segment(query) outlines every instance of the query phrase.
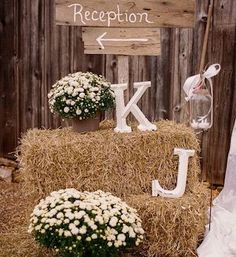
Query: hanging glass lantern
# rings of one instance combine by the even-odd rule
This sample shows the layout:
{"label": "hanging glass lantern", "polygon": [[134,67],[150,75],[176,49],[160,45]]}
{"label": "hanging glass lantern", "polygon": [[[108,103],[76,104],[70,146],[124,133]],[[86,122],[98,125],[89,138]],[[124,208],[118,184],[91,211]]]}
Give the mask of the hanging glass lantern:
{"label": "hanging glass lantern", "polygon": [[190,124],[193,129],[198,130],[206,130],[211,128],[213,123],[213,96],[211,91],[209,87],[207,87],[205,82],[203,81],[202,81],[200,86],[194,90],[191,99],[189,100],[190,108]]}
{"label": "hanging glass lantern", "polygon": [[185,83],[183,88],[187,96],[185,101],[188,101],[190,105],[190,124],[193,129],[198,130],[207,130],[211,128],[213,124],[213,90],[212,77],[216,76],[219,72],[221,68],[219,64],[214,64],[209,67],[204,73],[193,76],[188,78]]}

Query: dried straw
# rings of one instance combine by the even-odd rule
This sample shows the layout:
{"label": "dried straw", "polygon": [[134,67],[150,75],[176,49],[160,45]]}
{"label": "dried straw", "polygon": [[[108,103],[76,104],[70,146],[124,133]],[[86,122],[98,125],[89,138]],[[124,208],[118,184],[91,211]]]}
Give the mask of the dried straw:
{"label": "dried straw", "polygon": [[[21,171],[24,177],[26,189],[38,197],[44,196],[52,191],[68,187],[74,187],[80,190],[84,190],[93,191],[99,189],[111,192],[118,196],[122,196],[133,194],[151,193],[151,180],[158,179],[163,187],[170,189],[175,188],[178,163],[178,157],[172,155],[175,147],[194,149],[199,151],[199,144],[191,129],[187,128],[183,125],[178,125],[172,122],[161,121],[157,124],[159,128],[157,132],[151,132],[141,133],[137,131],[130,134],[115,134],[111,128],[104,128],[96,132],[84,134],[79,134],[74,132],[69,129],[47,130],[30,130],[23,138],[19,149],[21,153],[20,160],[22,168]],[[188,177],[187,192],[191,192],[198,178],[200,172],[197,154],[191,159]]]}
{"label": "dried straw", "polygon": [[111,128],[112,122],[103,123],[100,131],[86,134],[77,134],[69,129],[53,130],[30,130],[22,139],[19,149],[19,159],[21,163],[21,169],[20,173],[24,182],[8,192],[6,188],[0,189],[1,193],[0,203],[3,207],[5,218],[0,218],[0,257],[12,256],[17,257],[53,257],[52,253],[39,248],[27,233],[27,227],[29,214],[38,200],[54,190],[73,186],[79,190],[86,190],[93,191],[99,189],[111,192],[127,201],[132,206],[137,208],[142,219],[147,238],[144,244],[134,256],[141,255],[151,257],[173,257],[194,256],[198,239],[202,237],[206,221],[207,197],[206,188],[201,185],[198,178],[200,172],[198,156],[191,158],[189,170],[186,194],[181,199],[166,199],[158,197],[150,197],[152,179],[158,179],[163,187],[170,189],[175,188],[178,162],[178,158],[173,157],[173,148],[180,147],[199,150],[198,142],[192,131],[183,125],[177,125],[172,122],[161,121],[157,123],[159,130],[155,132],[142,133],[135,131],[131,134],[115,134]]}
{"label": "dried straw", "polygon": [[27,195],[24,191],[21,184],[0,182],[0,247],[0,257],[53,257],[53,254],[48,252],[44,249],[40,249],[36,244],[32,238],[27,232],[28,221],[29,205],[33,205],[29,203],[29,199]]}
{"label": "dried straw", "polygon": [[127,199],[127,202],[133,207],[137,209],[142,219],[144,227],[146,231],[146,239],[139,249],[139,251],[143,256],[154,257],[192,257],[197,256],[196,253],[197,246],[203,237],[206,221],[206,212],[209,201],[209,192],[206,187],[200,184],[195,190],[196,194],[190,193],[185,194],[182,198],[176,199],[167,199],[159,197],[152,197],[146,194],[132,196]]}

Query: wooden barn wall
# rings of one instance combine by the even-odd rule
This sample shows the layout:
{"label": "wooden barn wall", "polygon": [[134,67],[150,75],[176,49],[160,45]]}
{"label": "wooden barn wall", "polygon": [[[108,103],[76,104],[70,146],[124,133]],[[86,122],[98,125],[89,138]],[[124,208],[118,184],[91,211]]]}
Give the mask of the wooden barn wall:
{"label": "wooden barn wall", "polygon": [[[80,28],[70,27],[57,27],[54,23],[54,0],[0,0],[0,155],[9,156],[14,150],[22,133],[31,128],[54,128],[62,125],[60,119],[53,117],[49,111],[47,101],[47,93],[54,82],[70,72],[80,71],[90,71],[105,75],[111,82],[117,82],[117,56],[84,55]],[[202,45],[207,16],[208,0],[197,0],[197,22],[194,29],[161,29],[162,55],[157,57],[129,57],[129,81],[131,86],[133,81],[152,80],[152,87],[145,95],[140,103],[145,113],[151,120],[166,119],[173,119],[179,122],[187,122],[187,112],[184,104],[184,97],[182,86],[187,76],[198,72]],[[215,112],[215,120],[214,127],[202,136],[202,153],[203,177],[210,179],[212,174],[214,184],[223,184],[227,153],[229,149],[230,135],[236,114],[236,93],[235,89],[236,77],[236,0],[214,0],[214,16],[212,22],[207,55],[207,63],[219,62],[222,66],[222,73],[214,80]],[[132,86],[128,92],[132,94]]]}

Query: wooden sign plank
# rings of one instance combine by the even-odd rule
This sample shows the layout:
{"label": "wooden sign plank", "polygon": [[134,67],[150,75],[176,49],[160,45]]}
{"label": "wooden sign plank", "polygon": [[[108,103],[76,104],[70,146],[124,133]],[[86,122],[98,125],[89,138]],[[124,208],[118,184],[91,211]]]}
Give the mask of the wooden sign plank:
{"label": "wooden sign plank", "polygon": [[160,29],[154,28],[104,28],[84,27],[83,30],[82,36],[84,43],[85,54],[106,54],[129,55],[160,55],[161,46],[160,39]]}
{"label": "wooden sign plank", "polygon": [[195,0],[139,0],[132,1],[122,0],[56,0],[56,22],[60,25],[75,25],[82,26],[105,27],[183,27],[193,27],[195,18]]}

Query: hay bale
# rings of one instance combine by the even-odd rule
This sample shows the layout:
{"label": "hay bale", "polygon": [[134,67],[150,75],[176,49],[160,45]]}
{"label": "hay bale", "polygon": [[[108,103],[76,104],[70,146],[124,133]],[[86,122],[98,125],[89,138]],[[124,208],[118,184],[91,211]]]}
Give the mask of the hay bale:
{"label": "hay bale", "polygon": [[[210,193],[205,186],[200,185],[194,190],[199,192],[195,194],[187,194],[183,197],[179,199],[166,199],[159,197],[151,197],[147,194],[130,196],[125,199],[129,204],[137,209],[143,221],[143,225],[146,232],[146,239],[144,243],[133,256],[137,257],[141,254],[150,257],[171,257],[196,256],[194,254],[198,240],[202,237],[204,230],[206,208],[208,203],[207,199]],[[0,225],[0,257],[7,257],[11,256],[18,257],[52,257],[56,255],[44,248],[40,248],[33,239],[27,232],[27,227],[29,222],[28,213],[32,211],[32,204],[29,200],[30,192],[25,192],[21,184],[12,184],[6,188],[6,183],[0,182],[0,202],[1,206]]]}
{"label": "hay bale", "polygon": [[182,198],[176,199],[167,199],[159,197],[152,197],[146,194],[134,196],[130,196],[127,201],[132,207],[136,208],[143,222],[143,226],[146,232],[146,239],[139,249],[139,251],[143,256],[152,257],[192,257],[197,256],[196,253],[197,246],[199,242],[203,238],[205,226],[207,222],[206,215],[207,206],[209,205],[209,192],[204,185],[200,185],[195,189],[199,193],[191,194],[193,193],[185,194]]}
{"label": "hay bale", "polygon": [[[14,228],[4,232],[4,236],[0,235],[0,244],[4,245],[1,250],[2,256],[29,257],[37,256],[41,257],[54,256],[37,247],[30,236],[26,232],[29,216],[34,206],[40,198],[44,197],[52,191],[68,187],[73,187],[79,190],[94,191],[100,189],[104,191],[109,191],[125,200],[132,206],[137,209],[144,222],[144,228],[147,233],[147,239],[137,254],[149,257],[173,257],[194,256],[195,251],[198,240],[203,234],[207,208],[206,191],[199,182],[198,177],[200,173],[199,160],[196,154],[190,161],[186,194],[181,199],[166,199],[158,197],[151,198],[151,183],[152,179],[158,179],[162,186],[172,190],[176,184],[178,158],[173,156],[174,147],[179,147],[199,150],[199,144],[192,130],[182,125],[178,125],[172,122],[161,121],[157,123],[158,131],[142,133],[135,131],[130,134],[114,134],[110,122],[102,124],[100,131],[86,134],[77,134],[70,129],[46,130],[40,130],[36,129],[28,131],[22,139],[19,149],[19,158],[21,165],[20,173],[23,177],[24,184],[21,188],[24,192],[24,208],[17,223]],[[11,203],[17,210],[18,202]]]}
{"label": "hay bale", "polygon": [[[94,191],[100,189],[111,192],[120,197],[131,194],[151,193],[151,180],[158,179],[163,187],[170,189],[175,188],[176,184],[178,161],[178,157],[172,155],[175,147],[185,148],[199,150],[199,144],[192,130],[183,125],[178,125],[172,122],[162,121],[156,124],[159,129],[155,132],[144,132],[135,131],[130,134],[120,134],[114,133],[112,128],[103,127],[100,131],[84,134],[78,134],[67,128],[55,130],[40,130],[36,129],[28,131],[21,141],[21,145],[19,149],[21,153],[20,158],[26,189],[41,198],[52,191],[67,187],[74,187],[80,190]],[[198,158],[196,154],[190,161],[190,165],[188,174],[187,193],[192,191],[200,173]]]}

